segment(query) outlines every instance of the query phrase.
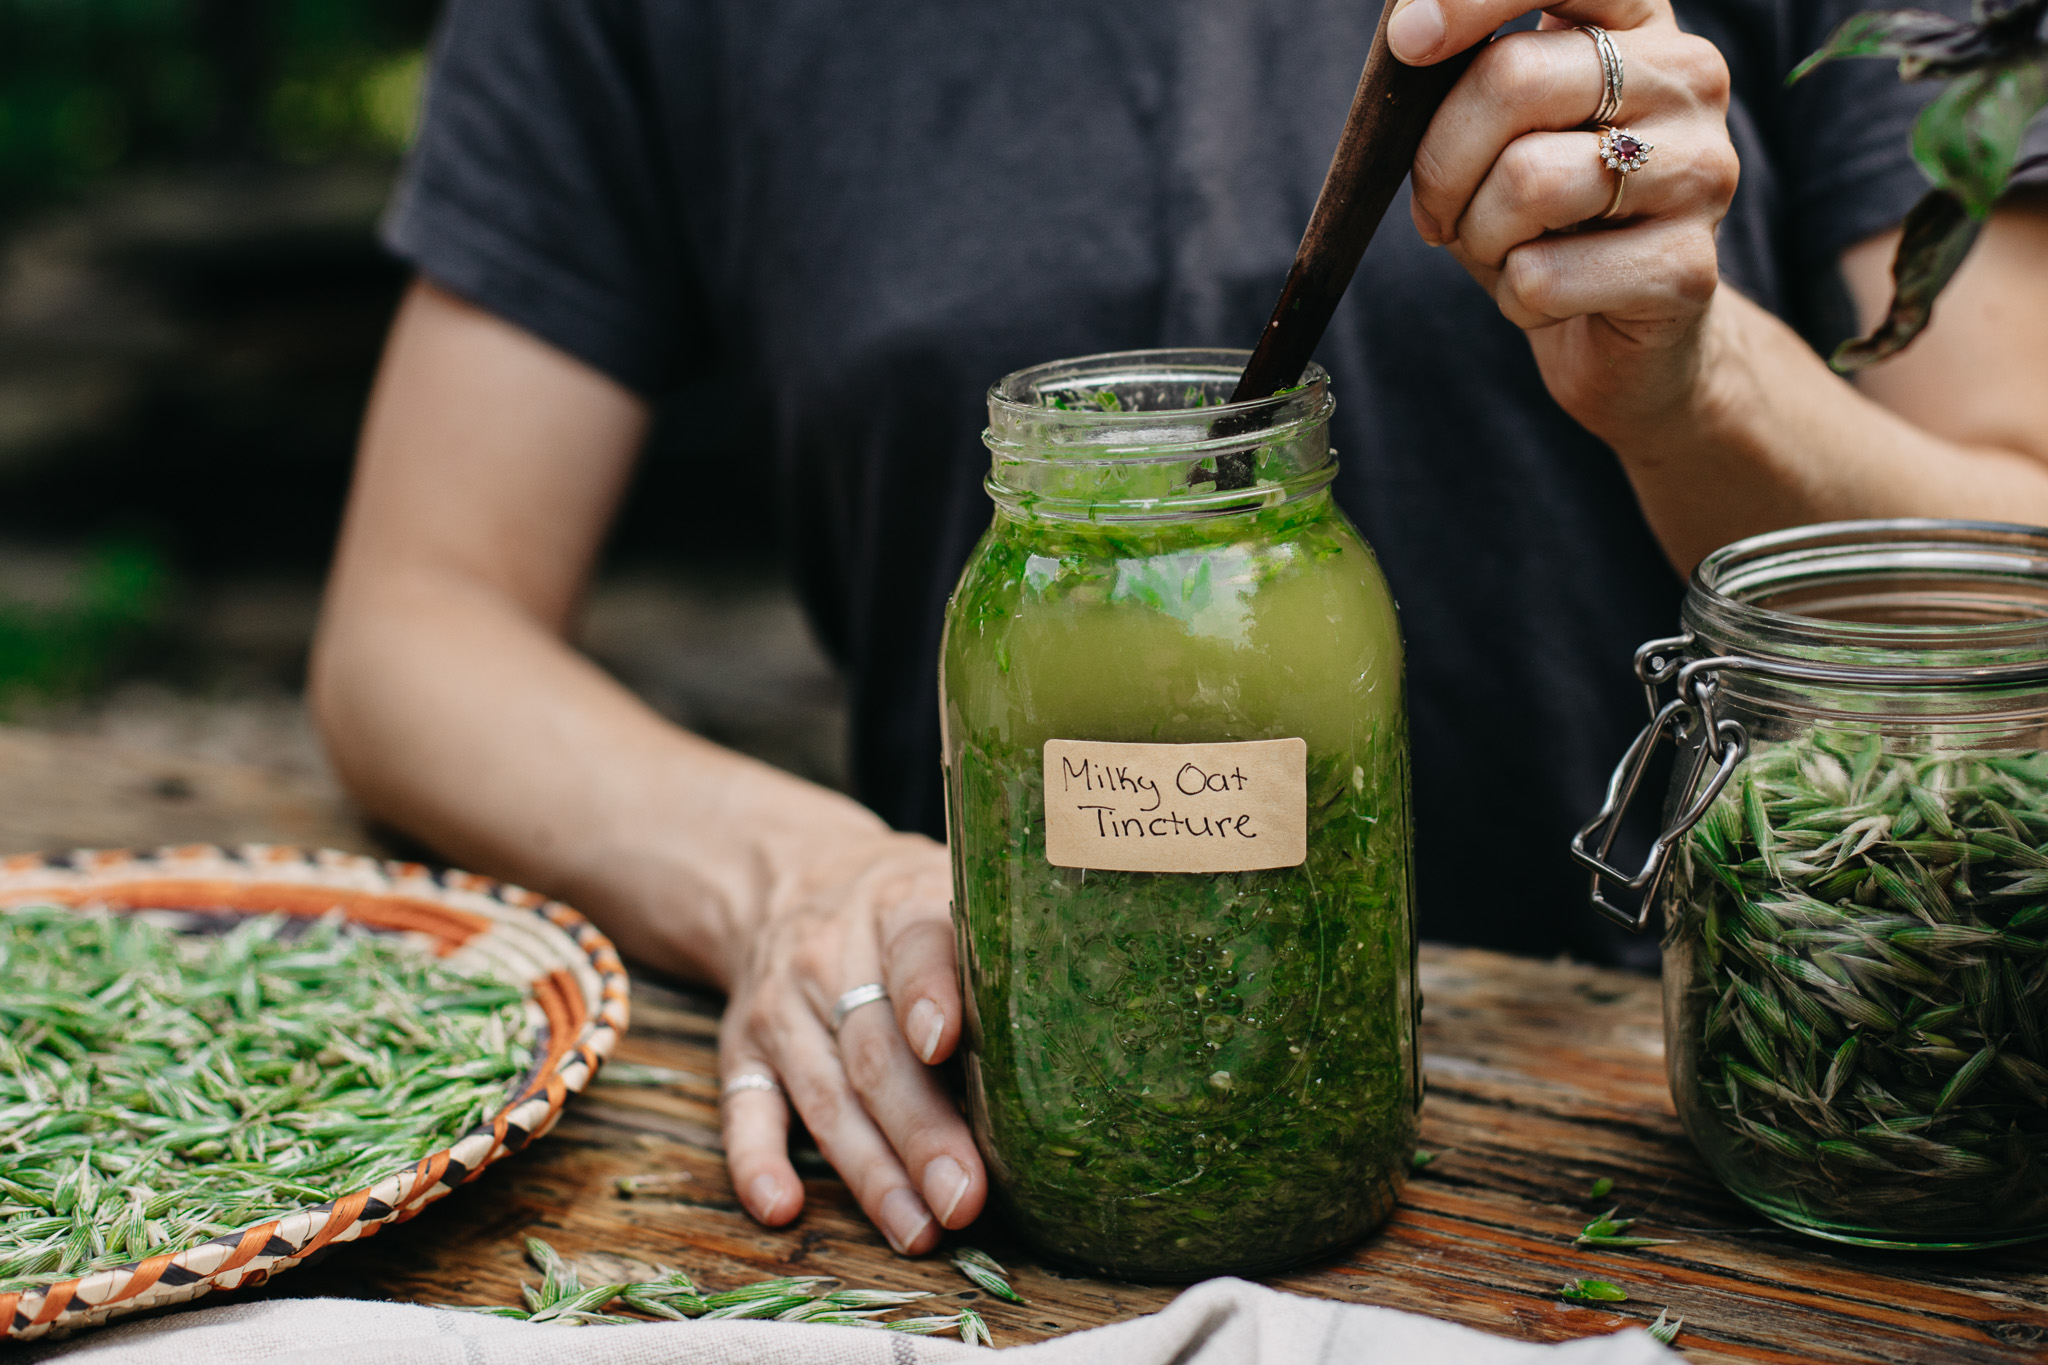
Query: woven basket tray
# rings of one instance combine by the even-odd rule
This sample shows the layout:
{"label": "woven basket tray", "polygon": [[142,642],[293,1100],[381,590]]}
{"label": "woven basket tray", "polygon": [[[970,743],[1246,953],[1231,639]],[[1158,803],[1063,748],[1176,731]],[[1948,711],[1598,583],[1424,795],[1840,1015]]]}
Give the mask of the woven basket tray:
{"label": "woven basket tray", "polygon": [[491,1164],[552,1129],[568,1096],[586,1087],[628,1024],[628,984],[611,943],[577,912],[532,892],[474,875],[327,851],[263,845],[228,848],[201,845],[145,853],[84,851],[60,857],[26,856],[0,861],[0,907],[41,904],[219,914],[321,916],[333,912],[364,929],[422,935],[434,941],[450,969],[481,969],[528,992],[528,1043],[538,1061],[497,1112],[445,1150],[425,1154],[363,1189],[181,1250],[34,1289],[0,1295],[0,1338],[26,1339],[67,1332],[224,1290],[257,1284],[331,1244],[372,1236],[386,1225],[405,1221]]}

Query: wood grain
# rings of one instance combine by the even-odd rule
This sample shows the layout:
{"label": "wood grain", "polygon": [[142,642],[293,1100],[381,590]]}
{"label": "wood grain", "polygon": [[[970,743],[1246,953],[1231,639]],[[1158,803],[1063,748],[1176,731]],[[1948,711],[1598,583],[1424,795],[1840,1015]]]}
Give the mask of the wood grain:
{"label": "wood grain", "polygon": [[[1424,949],[1425,1146],[1440,1153],[1411,1183],[1390,1223],[1341,1257],[1269,1281],[1296,1292],[1418,1311],[1520,1339],[1558,1341],[1649,1321],[1662,1306],[1687,1319],[1679,1344],[1695,1362],[2000,1362],[2039,1359],[2048,1349],[2048,1255],[2032,1250],[1936,1256],[1858,1252],[1772,1228],[1722,1192],[1682,1136],[1664,1084],[1657,982],[1637,975],[1467,950]],[[772,1273],[830,1273],[858,1285],[975,1295],[941,1260],[895,1258],[815,1154],[803,1155],[810,1204],[789,1230],[757,1227],[734,1200],[719,1151],[715,1082],[716,1000],[648,981],[636,989],[634,1026],[620,1059],[678,1068],[695,1079],[662,1090],[598,1084],[550,1137],[406,1226],[280,1278],[268,1293],[331,1294],[449,1303],[516,1303],[523,1233],[537,1233],[577,1258],[674,1264],[716,1288]],[[1154,1311],[1176,1291],[1062,1274],[1033,1260],[998,1227],[983,1225],[967,1235],[1010,1265],[1029,1307],[978,1301],[1003,1345],[1033,1340]],[[1572,1249],[1577,1227],[1616,1202],[1650,1234],[1684,1239],[1674,1246],[1622,1253]],[[1606,1277],[1630,1291],[1630,1302],[1599,1310],[1567,1305],[1553,1291],[1578,1276]],[[615,1188],[621,1176],[668,1175],[663,1194],[625,1199]],[[1597,1205],[1583,1197],[1603,1175],[1615,1190]]]}
{"label": "wood grain", "polygon": [[282,843],[376,853],[378,844],[332,782],[242,764],[211,761],[113,742],[0,726],[0,852],[59,852],[79,848],[143,848],[182,843]]}

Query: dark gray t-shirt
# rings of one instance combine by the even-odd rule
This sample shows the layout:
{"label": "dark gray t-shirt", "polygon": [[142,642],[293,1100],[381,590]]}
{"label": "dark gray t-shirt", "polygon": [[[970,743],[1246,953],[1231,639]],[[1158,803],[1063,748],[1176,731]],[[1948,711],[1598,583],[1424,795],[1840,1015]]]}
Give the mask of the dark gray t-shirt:
{"label": "dark gray t-shirt", "polygon": [[[650,397],[711,366],[752,376],[741,426],[779,487],[810,613],[851,677],[857,793],[896,826],[941,833],[935,663],[945,599],[987,518],[984,388],[1007,371],[1052,358],[1136,347],[1250,344],[1263,326],[1321,181],[1377,18],[1370,0],[1071,0],[969,4],[939,0],[452,0],[440,37],[423,130],[386,228],[390,245],[429,277]],[[1378,551],[1401,606],[1408,647],[1423,932],[1435,938],[1606,958],[1644,951],[1597,927],[1565,846],[1644,714],[1629,660],[1638,642],[1673,632],[1681,585],[1657,548],[1613,455],[1549,400],[1522,336],[1446,253],[1423,246],[1396,202],[1318,354],[1334,376],[1340,500]],[[1720,238],[1725,279],[1813,334],[1829,331],[1841,249],[1898,221],[1925,186],[1907,156],[1907,126],[1928,89],[1900,86],[1888,63],[1843,63],[1788,91],[1783,75],[1861,0],[1679,0],[1683,25],[1717,43],[1731,66],[1742,185]]]}

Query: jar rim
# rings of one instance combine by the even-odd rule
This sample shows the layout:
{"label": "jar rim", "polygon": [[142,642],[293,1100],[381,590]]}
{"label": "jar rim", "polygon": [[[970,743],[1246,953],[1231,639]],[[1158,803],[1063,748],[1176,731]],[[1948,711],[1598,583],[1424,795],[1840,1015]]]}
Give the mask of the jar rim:
{"label": "jar rim", "polygon": [[1327,430],[1335,404],[1327,371],[1311,363],[1295,387],[1258,400],[1230,402],[1251,352],[1225,348],[1156,348],[1060,359],[1014,371],[988,389],[989,426],[982,435],[992,460],[985,487],[1000,509],[1063,520],[1168,521],[1230,515],[1307,497],[1327,487],[1337,472]]}
{"label": "jar rim", "polygon": [[1060,409],[1045,403],[1046,394],[1153,379],[1178,382],[1198,373],[1235,382],[1251,358],[1252,351],[1233,348],[1182,347],[1129,350],[1058,359],[1014,370],[988,387],[987,399],[993,419],[1006,415],[1096,427],[1142,426],[1149,420],[1198,412],[1207,417],[1245,417],[1282,412],[1289,407],[1319,407],[1329,388],[1330,376],[1324,368],[1311,360],[1296,386],[1265,398],[1173,408],[1154,407],[1124,411],[1093,408]]}
{"label": "jar rim", "polygon": [[1683,611],[1685,625],[1715,653],[1746,654],[1768,659],[1829,660],[1894,671],[1902,681],[1927,668],[2048,658],[2048,528],[2009,523],[1922,518],[1824,522],[1748,537],[1716,550],[1700,562],[1691,577]]}

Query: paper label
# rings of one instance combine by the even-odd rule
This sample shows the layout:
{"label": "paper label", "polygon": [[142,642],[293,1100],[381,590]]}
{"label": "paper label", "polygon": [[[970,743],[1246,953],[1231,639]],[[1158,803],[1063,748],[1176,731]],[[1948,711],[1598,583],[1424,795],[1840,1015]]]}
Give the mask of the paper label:
{"label": "paper label", "polygon": [[1121,871],[1216,873],[1297,866],[1307,859],[1306,744],[1300,737],[1276,740],[1195,744],[1159,744],[1050,740],[1044,746],[1046,844],[1048,861],[1056,866]]}

